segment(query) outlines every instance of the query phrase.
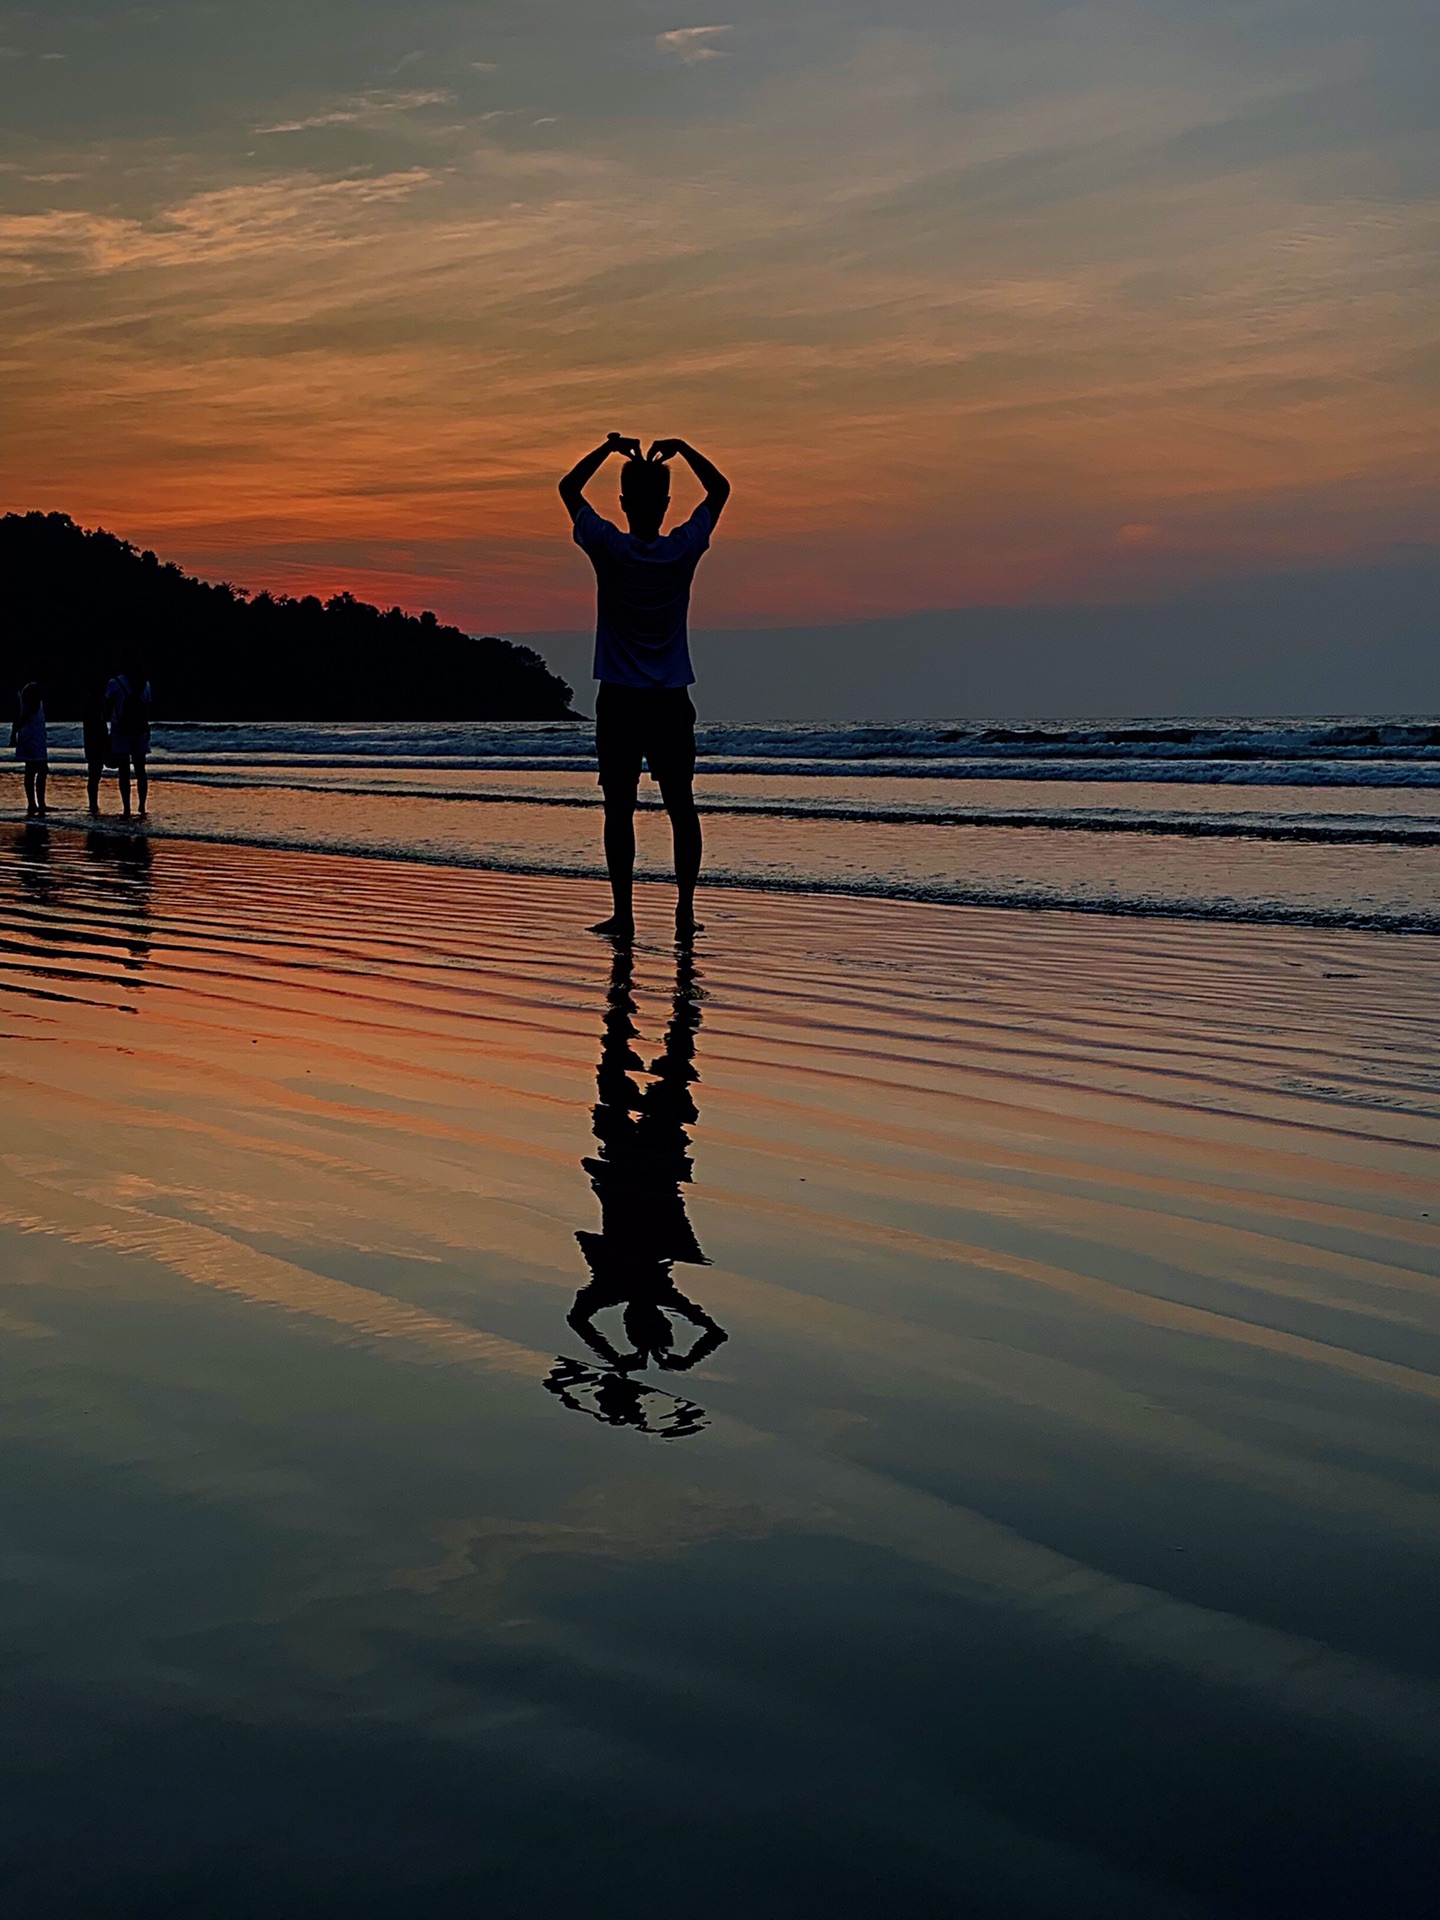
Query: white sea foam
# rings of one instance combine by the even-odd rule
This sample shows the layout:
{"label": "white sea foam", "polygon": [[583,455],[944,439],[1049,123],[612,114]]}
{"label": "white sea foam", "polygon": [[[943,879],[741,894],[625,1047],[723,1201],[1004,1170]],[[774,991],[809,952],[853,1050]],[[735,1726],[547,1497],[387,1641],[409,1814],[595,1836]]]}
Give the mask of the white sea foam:
{"label": "white sea foam", "polygon": [[[713,773],[767,772],[805,779],[841,774],[967,779],[1006,778],[1307,785],[1440,786],[1440,717],[1350,717],[1325,719],[1123,720],[1016,723],[975,722],[711,724],[697,730],[702,767]],[[366,767],[445,764],[476,769],[585,767],[593,764],[593,735],[589,722],[518,723],[166,722],[156,726],[156,758]],[[52,727],[53,739],[66,758],[79,753],[78,728]]]}

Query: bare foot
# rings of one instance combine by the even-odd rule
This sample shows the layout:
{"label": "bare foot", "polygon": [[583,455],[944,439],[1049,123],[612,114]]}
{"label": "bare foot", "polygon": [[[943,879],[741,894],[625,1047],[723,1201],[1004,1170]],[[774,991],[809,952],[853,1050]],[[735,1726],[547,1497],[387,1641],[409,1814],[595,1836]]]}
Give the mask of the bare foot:
{"label": "bare foot", "polygon": [[618,915],[614,915],[603,921],[593,925],[588,929],[599,935],[618,941],[626,942],[634,940],[635,928],[633,918]]}
{"label": "bare foot", "polygon": [[676,936],[678,940],[687,940],[704,930],[704,923],[695,918],[692,912],[681,910],[676,913]]}

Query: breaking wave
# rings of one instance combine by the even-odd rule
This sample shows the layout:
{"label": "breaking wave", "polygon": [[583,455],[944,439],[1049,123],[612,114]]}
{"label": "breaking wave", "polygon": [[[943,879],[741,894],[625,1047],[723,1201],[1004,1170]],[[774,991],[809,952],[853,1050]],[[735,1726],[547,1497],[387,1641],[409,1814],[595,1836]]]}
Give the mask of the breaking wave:
{"label": "breaking wave", "polygon": [[[1305,785],[1440,786],[1440,717],[1349,717],[1321,719],[1103,720],[1080,722],[976,722],[707,724],[697,730],[702,767],[710,773],[766,773],[807,779],[835,773],[965,779],[1006,778]],[[465,770],[573,770],[593,765],[592,730],[588,721],[523,723],[166,723],[156,727],[156,758],[189,762],[327,766],[446,765]],[[63,753],[78,755],[78,728],[58,726],[51,731]]]}

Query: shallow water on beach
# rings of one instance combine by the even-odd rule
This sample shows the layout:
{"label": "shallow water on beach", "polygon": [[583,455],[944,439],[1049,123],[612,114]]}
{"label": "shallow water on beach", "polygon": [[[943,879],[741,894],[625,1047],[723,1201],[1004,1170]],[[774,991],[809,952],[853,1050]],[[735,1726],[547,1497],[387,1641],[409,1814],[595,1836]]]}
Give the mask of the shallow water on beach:
{"label": "shallow water on beach", "polygon": [[[940,902],[1440,932],[1440,786],[1214,785],[1168,782],[941,778],[828,768],[820,773],[716,772],[702,764],[696,789],[705,819],[707,884]],[[172,753],[157,760],[149,833],[231,843],[372,854],[521,873],[600,877],[599,796],[593,771],[575,767],[483,764],[450,757],[301,755],[292,747],[281,753],[216,751],[203,758]],[[655,789],[645,781],[639,827],[639,871],[658,879],[670,870],[669,836]],[[83,775],[59,758],[50,791],[57,821],[77,824],[84,802]],[[0,815],[20,812],[19,776],[0,772]],[[104,796],[113,821],[112,779]]]}
{"label": "shallow water on beach", "polygon": [[628,958],[582,932],[604,903],[593,882],[116,834],[6,827],[0,840],[0,1524],[6,1560],[3,1847],[6,1920],[55,1915],[520,1915],[556,1899],[608,1917],[660,1899],[692,1915],[1215,1916],[1318,1920],[1425,1912],[1436,1869],[1440,1399],[1440,950],[1431,937],[715,891],[693,955],[664,944],[664,893],[644,889],[641,946]]}

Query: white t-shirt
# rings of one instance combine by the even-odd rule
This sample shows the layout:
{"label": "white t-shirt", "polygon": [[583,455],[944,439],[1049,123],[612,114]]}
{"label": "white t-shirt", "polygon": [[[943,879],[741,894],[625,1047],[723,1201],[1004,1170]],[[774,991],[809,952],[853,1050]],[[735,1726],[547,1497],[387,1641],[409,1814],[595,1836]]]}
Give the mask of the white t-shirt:
{"label": "white t-shirt", "polygon": [[594,675],[601,682],[646,689],[689,687],[695,678],[688,650],[688,608],[693,574],[710,541],[713,519],[703,502],[681,526],[648,542],[606,520],[587,504],[582,507],[574,522],[574,540],[590,558],[597,576],[597,618]]}

